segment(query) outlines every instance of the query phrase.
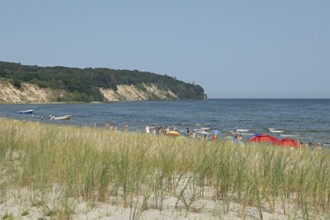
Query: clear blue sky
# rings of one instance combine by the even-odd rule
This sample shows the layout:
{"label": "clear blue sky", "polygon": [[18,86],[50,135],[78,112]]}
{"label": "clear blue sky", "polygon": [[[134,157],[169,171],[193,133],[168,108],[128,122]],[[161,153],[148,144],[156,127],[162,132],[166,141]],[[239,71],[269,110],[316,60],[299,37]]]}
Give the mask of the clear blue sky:
{"label": "clear blue sky", "polygon": [[330,0],[278,0],[274,1],[252,0],[204,0],[172,0],[160,1],[148,0],[130,1],[120,0],[116,1],[106,0],[34,0],[30,1],[20,0],[0,1],[0,60],[38,66],[97,67],[149,71],[157,74],[174,76],[180,80],[201,85],[210,98],[330,98]]}

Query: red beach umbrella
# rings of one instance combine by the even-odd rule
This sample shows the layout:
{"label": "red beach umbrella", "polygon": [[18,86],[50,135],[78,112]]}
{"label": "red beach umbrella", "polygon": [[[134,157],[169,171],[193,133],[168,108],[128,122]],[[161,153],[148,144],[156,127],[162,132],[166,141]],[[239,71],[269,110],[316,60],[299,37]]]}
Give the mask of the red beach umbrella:
{"label": "red beach umbrella", "polygon": [[262,134],[254,136],[249,139],[249,142],[273,142],[278,141],[278,139],[270,135],[266,134]]}
{"label": "red beach umbrella", "polygon": [[296,141],[290,138],[285,138],[281,140],[279,140],[274,142],[273,145],[280,146],[295,147],[299,147],[299,143]]}

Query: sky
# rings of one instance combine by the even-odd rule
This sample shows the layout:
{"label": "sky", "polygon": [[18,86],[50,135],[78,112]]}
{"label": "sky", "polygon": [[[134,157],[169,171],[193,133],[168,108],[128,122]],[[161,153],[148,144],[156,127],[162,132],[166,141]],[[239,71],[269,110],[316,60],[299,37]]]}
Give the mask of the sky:
{"label": "sky", "polygon": [[168,0],[164,1],[146,0],[133,1],[123,0],[30,0],[5,0],[0,2],[0,60],[28,65],[47,66],[60,66],[84,68],[104,68],[147,71],[162,75],[168,75],[180,80],[202,86],[209,98],[330,98],[330,0],[278,0],[274,1],[250,0]]}

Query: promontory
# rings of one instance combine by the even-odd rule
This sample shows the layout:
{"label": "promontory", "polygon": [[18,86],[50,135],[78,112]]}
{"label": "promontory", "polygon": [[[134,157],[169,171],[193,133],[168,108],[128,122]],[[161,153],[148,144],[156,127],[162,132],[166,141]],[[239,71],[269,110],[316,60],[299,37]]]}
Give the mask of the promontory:
{"label": "promontory", "polygon": [[192,83],[188,83],[178,80],[174,77],[170,76],[135,70],[118,70],[106,68],[75,68],[58,66],[50,67],[42,67],[34,65],[23,65],[19,63],[6,62],[0,61],[0,103],[40,103],[63,102],[101,102],[124,101],[151,100],[173,100],[196,99],[204,99],[207,97],[203,88],[199,85]]}

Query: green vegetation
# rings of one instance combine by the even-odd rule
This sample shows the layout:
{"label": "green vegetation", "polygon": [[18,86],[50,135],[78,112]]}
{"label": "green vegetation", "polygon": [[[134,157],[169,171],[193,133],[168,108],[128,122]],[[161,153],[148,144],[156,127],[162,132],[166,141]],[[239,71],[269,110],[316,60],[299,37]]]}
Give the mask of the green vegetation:
{"label": "green vegetation", "polygon": [[83,69],[63,67],[43,67],[23,65],[15,63],[3,62],[0,61],[0,78],[8,79],[15,87],[20,88],[22,82],[28,82],[37,85],[42,88],[61,89],[71,92],[74,95],[67,100],[57,100],[60,101],[81,101],[85,102],[96,101],[104,101],[103,98],[98,89],[100,87],[117,90],[117,85],[125,84],[126,85],[135,85],[143,89],[143,83],[149,84],[152,83],[156,85],[160,88],[164,88],[167,90],[171,90],[180,99],[204,99],[204,91],[201,86],[183,82],[166,75],[163,76],[148,72],[144,72],[136,70],[132,71],[128,70],[118,70],[103,68],[87,68]]}
{"label": "green vegetation", "polygon": [[[239,213],[243,220],[246,216],[246,206],[255,206],[259,211],[259,219],[263,219],[262,211],[267,210],[273,213],[282,211],[291,219],[320,219],[320,216],[329,216],[330,204],[330,152],[326,148],[312,153],[309,149],[290,150],[292,149],[252,144],[244,147],[221,141],[212,142],[186,139],[178,141],[171,138],[138,133],[111,131],[106,129],[85,127],[79,128],[68,126],[60,127],[32,122],[24,122],[5,119],[0,119],[0,188],[3,199],[12,190],[25,188],[32,194],[28,196],[35,207],[39,207],[45,217],[54,216],[59,219],[70,218],[75,212],[77,201],[88,202],[92,206],[98,202],[114,203],[113,197],[125,207],[130,207],[132,211],[131,219],[136,219],[147,209],[164,209],[164,198],[175,197],[179,208],[181,206],[186,213],[199,210],[191,208],[194,202],[201,199],[211,199],[219,202],[220,206],[214,213],[220,217],[227,213],[234,202],[240,204]],[[52,197],[48,196],[55,192],[59,193]],[[26,206],[23,212],[29,215]],[[17,192],[15,200],[20,200]],[[48,200],[56,200],[50,204]]]}

